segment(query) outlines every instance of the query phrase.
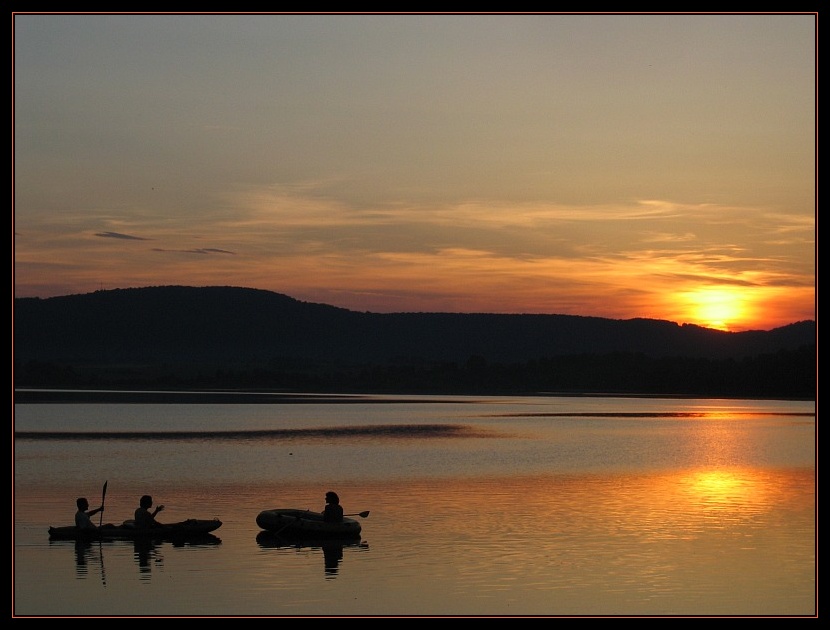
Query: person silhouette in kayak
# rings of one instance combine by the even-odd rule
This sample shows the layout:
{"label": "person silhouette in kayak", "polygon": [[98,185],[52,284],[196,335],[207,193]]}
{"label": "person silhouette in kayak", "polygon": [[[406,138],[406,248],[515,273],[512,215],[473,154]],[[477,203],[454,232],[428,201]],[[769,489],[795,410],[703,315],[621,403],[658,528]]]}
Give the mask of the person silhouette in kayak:
{"label": "person silhouette in kayak", "polygon": [[340,504],[339,496],[334,491],[328,491],[325,496],[325,500],[326,504],[322,514],[324,522],[341,523],[343,519],[344,510]]}
{"label": "person silhouette in kayak", "polygon": [[75,517],[75,526],[81,529],[98,529],[91,520],[90,517],[104,511],[104,507],[103,505],[93,510],[89,510],[89,504],[87,498],[81,497],[76,500],[77,510]]}
{"label": "person silhouette in kayak", "polygon": [[152,513],[149,511],[153,504],[153,498],[149,495],[143,495],[140,500],[140,506],[135,510],[134,519],[136,528],[144,528],[163,527],[164,525],[155,520],[155,516],[164,509],[163,505],[158,505]]}

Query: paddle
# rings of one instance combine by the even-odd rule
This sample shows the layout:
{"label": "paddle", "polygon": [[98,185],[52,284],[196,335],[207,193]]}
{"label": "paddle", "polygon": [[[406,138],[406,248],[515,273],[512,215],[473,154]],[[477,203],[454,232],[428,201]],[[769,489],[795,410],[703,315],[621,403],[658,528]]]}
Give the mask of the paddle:
{"label": "paddle", "polygon": [[103,485],[101,509],[99,521],[99,527],[101,527],[103,519],[103,510],[108,483],[108,479]]}
{"label": "paddle", "polygon": [[344,514],[344,516],[360,516],[358,517],[365,518],[369,516],[370,511],[366,511],[362,512],[353,514]]}

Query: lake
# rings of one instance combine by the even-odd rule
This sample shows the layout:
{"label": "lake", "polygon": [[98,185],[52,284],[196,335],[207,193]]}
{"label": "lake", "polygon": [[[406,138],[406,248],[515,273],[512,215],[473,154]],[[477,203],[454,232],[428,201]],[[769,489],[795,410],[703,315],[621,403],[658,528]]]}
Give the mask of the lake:
{"label": "lake", "polygon": [[[537,396],[518,397],[414,396],[311,396],[272,397],[265,402],[152,402],[15,404],[14,447],[13,616],[177,616],[244,617],[265,616],[815,616],[817,612],[815,401]],[[93,508],[100,506],[106,480],[104,523],[130,519],[141,495],[149,494],[166,509],[156,517],[163,522],[217,517],[223,523],[211,539],[191,544],[49,541],[48,526],[72,525],[76,498],[85,495]],[[277,508],[322,509],[327,490],[337,491],[347,514],[368,511],[359,540],[345,545],[295,544],[262,535],[254,519],[261,510]]]}

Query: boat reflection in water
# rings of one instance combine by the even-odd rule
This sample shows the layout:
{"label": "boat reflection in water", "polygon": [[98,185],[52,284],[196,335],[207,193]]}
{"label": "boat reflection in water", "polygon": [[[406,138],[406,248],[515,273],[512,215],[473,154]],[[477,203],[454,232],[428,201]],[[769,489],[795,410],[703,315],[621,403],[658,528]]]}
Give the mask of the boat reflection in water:
{"label": "boat reflection in water", "polygon": [[137,538],[133,540],[134,554],[135,561],[139,568],[139,579],[149,579],[154,564],[162,564],[164,559],[160,551],[161,547],[165,544],[169,544],[174,547],[195,547],[221,545],[221,539],[212,534],[206,533],[168,541],[163,541],[145,538]]}
{"label": "boat reflection in water", "polygon": [[134,557],[139,569],[139,573],[140,579],[149,579],[151,576],[153,561],[161,563],[164,557],[158,553],[159,543],[154,543],[152,539],[136,539],[133,541],[134,551]]}
{"label": "boat reflection in water", "polygon": [[336,578],[339,571],[340,564],[343,559],[344,548],[348,547],[363,551],[369,548],[368,542],[364,541],[357,537],[315,539],[288,537],[267,531],[261,531],[257,534],[256,541],[259,546],[266,549],[277,548],[287,549],[292,548],[298,551],[322,549],[324,561],[324,575],[326,579]]}
{"label": "boat reflection in water", "polygon": [[50,540],[49,545],[66,546],[71,542],[74,548],[76,575],[77,579],[85,579],[89,577],[91,569],[97,568],[100,574],[102,583],[106,586],[106,574],[104,562],[104,548],[127,545],[132,543],[134,560],[139,569],[139,578],[144,579],[149,579],[153,564],[159,564],[163,562],[163,556],[160,552],[163,545],[170,545],[177,548],[186,547],[194,547],[213,546],[221,544],[221,539],[212,534],[206,533],[168,541],[158,540],[150,538],[138,538],[131,541],[123,540],[94,541],[81,539],[73,541],[63,540]]}
{"label": "boat reflection in water", "polygon": [[84,579],[88,577],[90,565],[96,565],[99,567],[102,583],[106,584],[106,582],[101,545],[96,545],[93,551],[93,542],[86,540],[76,540],[74,543],[75,556],[76,576],[79,579]]}

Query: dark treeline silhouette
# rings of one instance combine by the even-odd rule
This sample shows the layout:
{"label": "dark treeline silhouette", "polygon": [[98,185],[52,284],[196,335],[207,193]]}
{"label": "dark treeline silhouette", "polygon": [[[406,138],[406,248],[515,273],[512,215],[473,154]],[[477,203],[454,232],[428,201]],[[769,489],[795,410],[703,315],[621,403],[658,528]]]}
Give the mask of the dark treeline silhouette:
{"label": "dark treeline silhouette", "polygon": [[561,393],[814,398],[816,390],[816,327],[812,319],[773,330],[731,333],[659,320],[614,320],[581,316],[420,313],[362,313],[320,304],[306,303],[273,292],[231,287],[151,287],[140,289],[121,289],[45,299],[15,298],[14,342],[15,388],[258,389],[277,391],[510,394],[515,393]]}

